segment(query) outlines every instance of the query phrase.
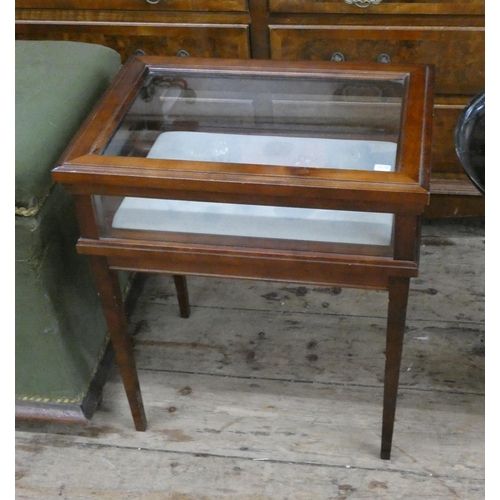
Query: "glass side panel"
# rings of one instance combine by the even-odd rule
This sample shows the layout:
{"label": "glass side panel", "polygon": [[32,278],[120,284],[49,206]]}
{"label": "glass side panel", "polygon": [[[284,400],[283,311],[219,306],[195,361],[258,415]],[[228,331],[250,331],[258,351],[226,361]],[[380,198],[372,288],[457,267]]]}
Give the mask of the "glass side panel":
{"label": "glass side panel", "polygon": [[364,255],[380,255],[389,256],[391,252],[394,215],[385,213],[363,212],[252,205],[128,197],[96,196],[95,201],[100,220],[102,235],[108,237],[162,241],[174,241],[221,244],[221,238],[226,238],[222,243],[251,247],[284,248],[298,250],[304,249],[331,252],[347,251]]}
{"label": "glass side panel", "polygon": [[285,77],[269,76],[206,75],[189,73],[151,73],[102,154],[106,155],[147,157],[180,160],[212,161],[325,168],[394,171],[405,85],[403,80],[358,80],[346,78],[289,76]]}

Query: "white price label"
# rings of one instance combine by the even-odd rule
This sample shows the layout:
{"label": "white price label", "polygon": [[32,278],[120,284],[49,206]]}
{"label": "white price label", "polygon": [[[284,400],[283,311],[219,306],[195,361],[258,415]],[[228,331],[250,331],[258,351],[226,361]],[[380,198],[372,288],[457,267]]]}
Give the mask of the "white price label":
{"label": "white price label", "polygon": [[374,166],[374,170],[377,171],[390,172],[392,168],[391,165],[381,164],[375,164]]}

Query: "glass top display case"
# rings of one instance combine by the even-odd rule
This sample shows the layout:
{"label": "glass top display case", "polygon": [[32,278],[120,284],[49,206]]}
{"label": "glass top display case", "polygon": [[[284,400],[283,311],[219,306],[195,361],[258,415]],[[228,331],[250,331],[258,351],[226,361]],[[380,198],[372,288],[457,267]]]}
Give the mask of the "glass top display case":
{"label": "glass top display case", "polygon": [[[348,170],[364,172],[394,172],[401,124],[405,79],[397,76],[393,80],[367,79],[359,81],[344,77],[297,75],[293,78],[271,75],[211,74],[174,70],[166,74],[152,71],[103,151],[102,155],[224,164],[228,172],[243,173],[249,170],[241,165],[258,165],[266,167],[256,171],[270,175],[309,176],[328,179],[329,170]],[[358,252],[389,252],[391,247],[393,214],[384,213],[231,203],[126,197],[118,202],[105,197],[100,199],[103,235],[144,238],[146,232],[155,232],[154,237],[167,240],[174,235],[224,235],[233,237],[238,244],[253,245],[251,238],[288,240],[291,248],[302,248],[305,242],[337,243],[359,245]]]}
{"label": "glass top display case", "polygon": [[[79,250],[90,255],[100,288],[106,289],[102,276],[112,277],[116,269],[171,273],[178,277],[193,274],[362,287],[389,291],[389,317],[391,312],[391,292],[407,291],[408,279],[418,273],[419,217],[429,201],[429,184],[433,70],[427,66],[369,65],[327,63],[136,57],[128,61],[71,144],[52,176],[74,194],[81,228]],[[391,418],[385,416],[382,456],[390,454]],[[137,429],[145,426],[144,412],[130,402]],[[385,389],[391,393],[394,403],[384,403],[384,411],[395,404],[394,373],[390,376]],[[124,365],[122,376],[137,380]]]}

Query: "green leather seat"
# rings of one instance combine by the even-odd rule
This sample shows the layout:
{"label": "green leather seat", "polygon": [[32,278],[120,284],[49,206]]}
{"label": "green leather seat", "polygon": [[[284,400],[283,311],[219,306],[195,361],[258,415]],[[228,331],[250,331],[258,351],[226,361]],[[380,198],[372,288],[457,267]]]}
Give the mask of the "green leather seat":
{"label": "green leather seat", "polygon": [[87,260],[76,253],[75,246],[78,236],[78,226],[71,196],[52,182],[50,172],[72,138],[121,66],[120,55],[107,47],[84,43],[49,41],[17,41],[15,49],[15,100],[16,123],[15,127],[16,269],[15,297],[16,309],[16,416],[21,419],[31,415],[40,416],[36,406],[78,408],[87,416],[93,411],[90,394],[92,383],[108,343],[107,330]]}

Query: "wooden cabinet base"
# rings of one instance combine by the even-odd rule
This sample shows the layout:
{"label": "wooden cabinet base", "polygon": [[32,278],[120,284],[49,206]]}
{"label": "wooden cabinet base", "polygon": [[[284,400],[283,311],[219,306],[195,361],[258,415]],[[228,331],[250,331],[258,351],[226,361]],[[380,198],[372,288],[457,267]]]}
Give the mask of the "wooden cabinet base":
{"label": "wooden cabinet base", "polygon": [[423,214],[425,218],[458,217],[485,216],[485,198],[473,185],[468,179],[463,180],[431,179],[431,195],[430,202]]}

